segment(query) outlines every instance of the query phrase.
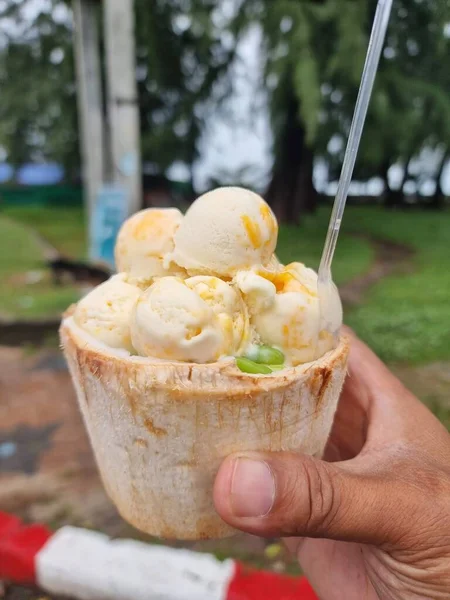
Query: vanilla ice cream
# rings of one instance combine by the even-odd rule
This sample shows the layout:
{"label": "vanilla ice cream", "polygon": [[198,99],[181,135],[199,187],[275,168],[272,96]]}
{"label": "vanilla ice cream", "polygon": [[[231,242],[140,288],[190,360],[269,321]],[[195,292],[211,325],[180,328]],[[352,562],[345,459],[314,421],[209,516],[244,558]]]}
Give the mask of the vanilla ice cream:
{"label": "vanilla ice cream", "polygon": [[[320,306],[317,290],[317,274],[300,263],[291,263],[278,272],[271,273],[264,269],[244,272],[239,272],[236,276],[236,283],[242,292],[251,312],[251,323],[258,337],[263,343],[282,349],[290,363],[295,365],[315,360],[333,347],[333,337],[326,331],[321,331],[321,321]],[[336,331],[342,323],[342,311],[338,291],[333,314],[327,316],[327,321],[332,323]]]}
{"label": "vanilla ice cream", "polygon": [[[326,303],[321,306],[322,311],[325,307],[329,313],[321,315],[321,327],[326,326],[327,331],[332,332],[337,332],[341,328],[343,320],[343,310],[339,292],[334,283],[331,287],[327,287],[327,291],[331,296]],[[286,272],[293,276],[300,282],[307,293],[312,296],[318,295],[318,274],[312,269],[308,268],[303,264],[298,262],[294,262],[285,267]],[[319,336],[319,344],[320,348],[325,348],[324,352],[319,349],[319,356],[330,349],[329,342],[332,338],[328,336],[326,331],[321,330]]]}
{"label": "vanilla ice cream", "polygon": [[[292,262],[284,267],[282,270],[284,274],[284,281],[283,287],[285,291],[296,291],[298,289],[298,284],[301,284],[302,289],[304,289],[305,293],[315,296],[317,293],[317,285],[318,277],[316,272],[312,269],[306,267],[303,263],[297,262]],[[281,281],[283,278],[281,275]]]}
{"label": "vanilla ice cream", "polygon": [[244,296],[246,303],[251,314],[255,314],[268,309],[274,304],[277,290],[275,284],[268,279],[260,275],[254,271],[239,271],[235,277],[236,285]]}
{"label": "vanilla ice cream", "polygon": [[297,365],[315,360],[335,346],[333,335],[342,325],[342,309],[337,288],[330,304],[330,314],[322,314],[318,294],[318,276],[299,261],[283,266],[275,254],[278,232],[277,222],[269,206],[255,193],[236,187],[227,187],[205,194],[194,202],[184,217],[177,209],[149,209],[138,212],[125,222],[119,233],[116,246],[116,263],[121,273],[92,292],[77,305],[74,318],[77,324],[92,335],[113,348],[124,348],[141,356],[162,360],[210,363],[227,356],[245,357],[251,347],[263,344],[279,349],[285,356],[287,365]]}
{"label": "vanilla ice cream", "polygon": [[235,281],[239,289],[244,295],[247,304],[250,310],[253,314],[269,308],[274,304],[275,297],[277,293],[295,292],[300,292],[313,297],[317,297],[317,274],[311,269],[306,268],[302,263],[291,263],[285,267],[277,261],[279,265],[277,269],[263,268],[259,267],[248,271],[239,271],[235,277]]}
{"label": "vanilla ice cream", "polygon": [[181,212],[176,208],[162,209],[155,209],[151,208],[137,212],[124,223],[119,233],[116,244],[115,253],[116,266],[118,271],[127,273],[130,282],[145,286],[152,282],[152,278],[173,274],[173,269],[166,269],[163,265],[166,254],[172,252],[174,247],[173,237],[183,219]]}
{"label": "vanilla ice cream", "polygon": [[74,322],[85,331],[108,346],[114,348],[123,349],[133,352],[130,333],[130,319],[132,310],[140,295],[140,289],[126,282],[124,274],[118,274],[98,286],[78,302],[74,314]]}
{"label": "vanilla ice cream", "polygon": [[273,254],[269,262],[265,267],[269,270],[274,271],[280,271],[283,267],[283,265],[275,254]]}
{"label": "vanilla ice cream", "polygon": [[[232,350],[235,331],[239,331],[238,321],[241,322],[241,331],[244,327],[243,318],[237,319],[234,312],[227,321],[224,317],[227,304],[235,305],[230,293],[222,293],[219,299],[207,294],[211,287],[205,284],[203,290],[201,281],[187,282],[177,277],[165,277],[155,281],[140,297],[131,316],[131,333],[133,345],[140,355],[164,359],[204,363],[215,361]],[[206,299],[201,298],[201,292]]]}
{"label": "vanilla ice cream", "polygon": [[215,275],[221,277],[230,278],[239,270],[249,269],[255,265],[265,265],[270,263],[277,243],[278,229],[277,221],[271,210],[261,197],[250,191],[235,187],[224,187],[205,194],[196,200],[187,212],[174,237],[175,243],[174,251],[166,257],[166,267],[172,262],[184,268],[192,275]]}
{"label": "vanilla ice cream", "polygon": [[277,347],[283,350],[289,362],[295,366],[301,363],[309,362],[315,359],[318,340],[320,316],[318,299],[310,297],[300,292],[289,292],[285,293],[277,293],[272,307],[264,311],[254,314],[251,321],[262,342],[271,346]]}
{"label": "vanilla ice cream", "polygon": [[227,338],[227,342],[228,354],[239,354],[241,349],[249,342],[249,324],[248,311],[241,295],[235,287],[214,276],[194,276],[185,281],[186,285],[197,293],[213,310],[216,315]]}

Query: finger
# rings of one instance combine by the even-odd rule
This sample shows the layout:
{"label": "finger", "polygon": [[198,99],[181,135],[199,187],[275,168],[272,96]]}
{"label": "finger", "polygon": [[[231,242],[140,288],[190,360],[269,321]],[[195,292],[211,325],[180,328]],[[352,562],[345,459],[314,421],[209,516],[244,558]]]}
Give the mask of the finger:
{"label": "finger", "polygon": [[352,336],[348,367],[348,374],[344,386],[330,440],[337,443],[343,459],[348,459],[358,454],[364,444],[372,446],[383,446],[400,441],[418,443],[428,429],[437,433],[440,440],[446,433],[445,428],[438,425],[435,417],[402,383],[371,350],[358,338]]}
{"label": "finger", "polygon": [[277,453],[252,453],[230,457],[224,461],[217,476],[214,491],[215,506],[220,516],[233,527],[261,536],[287,536],[314,537],[370,543],[388,543],[393,530],[397,533],[404,519],[406,507],[402,508],[400,483],[387,484],[384,478],[364,475],[345,467],[345,463],[328,463],[306,456],[294,453],[281,452]]}

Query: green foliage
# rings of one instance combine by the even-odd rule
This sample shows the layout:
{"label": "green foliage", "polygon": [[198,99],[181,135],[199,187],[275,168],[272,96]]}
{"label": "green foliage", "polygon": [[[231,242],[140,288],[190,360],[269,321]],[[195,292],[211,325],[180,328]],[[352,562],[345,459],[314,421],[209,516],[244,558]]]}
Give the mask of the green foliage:
{"label": "green foliage", "polygon": [[[383,169],[398,160],[408,161],[426,147],[436,148],[442,144],[448,148],[450,116],[450,80],[448,70],[445,66],[450,52],[450,39],[445,35],[444,28],[450,17],[450,6],[446,0],[427,2],[401,0],[394,3],[386,43],[385,52],[381,62],[367,121],[357,167],[357,177],[362,166],[362,176],[383,175]],[[348,86],[348,92],[352,98],[357,96],[357,81],[352,87]],[[345,136],[349,123],[341,119],[341,133]],[[368,16],[372,15],[376,4],[375,0],[370,0]],[[342,68],[335,72],[341,82],[345,74]],[[365,28],[368,34],[372,19],[368,19]],[[343,106],[349,112],[351,108]]]}
{"label": "green foliage", "polygon": [[4,46],[0,52],[0,84],[2,91],[2,100],[0,104],[0,145],[6,149],[9,161],[16,166],[28,160],[56,160],[61,162],[70,170],[79,164],[76,101],[71,24],[70,19],[54,19],[55,11],[62,6],[62,2],[54,0],[42,4],[33,22],[27,16],[36,4],[31,0],[24,0],[20,3],[12,2],[4,13],[3,41]]}
{"label": "green foliage", "polygon": [[[140,103],[143,159],[157,165],[162,171],[178,159],[192,165],[197,155],[197,144],[207,114],[206,103],[213,95],[217,103],[226,95],[232,82],[223,79],[234,56],[234,44],[223,45],[222,40],[234,23],[213,26],[214,14],[220,9],[220,3],[207,0],[198,0],[189,4],[165,0],[136,0],[136,47],[137,75]],[[0,53],[0,83],[2,87],[2,102],[0,106],[0,145],[6,149],[9,161],[17,165],[27,160],[51,159],[61,161],[70,169],[76,170],[79,165],[76,94],[70,3],[65,0],[51,0],[41,3],[39,12],[31,23],[28,15],[36,3],[32,0],[4,0],[9,4],[6,13],[10,21],[4,47]],[[54,21],[55,10],[67,7],[66,19]],[[222,80],[224,84],[219,92],[216,85]]]}
{"label": "green foliage", "polygon": [[[348,134],[377,0],[239,0],[240,10],[229,11],[231,4],[216,0],[135,0],[137,74],[140,103],[143,157],[162,171],[178,159],[192,166],[198,154],[198,141],[212,110],[225,111],[223,100],[228,97],[235,83],[236,46],[251,25],[259,25],[263,33],[261,57],[266,72],[262,87],[267,91],[274,136],[275,164],[286,163],[286,130],[298,125],[315,157],[326,157],[333,177],[338,175],[344,151],[329,155],[328,141],[338,133],[344,140]],[[384,57],[381,62],[357,165],[356,177],[385,176],[390,165],[399,160],[406,162],[426,147],[448,149],[450,136],[450,72],[447,65],[450,52],[450,39],[443,30],[450,21],[450,5],[447,0],[399,0],[394,3]],[[75,169],[79,164],[71,13],[69,0],[49,0],[36,5],[34,0],[6,0],[8,26],[3,28],[4,44],[0,53],[0,83],[2,90],[0,109],[0,146],[6,148],[10,160],[16,164],[29,159],[61,159],[67,167]],[[64,5],[68,7],[66,18],[54,18]],[[39,6],[33,22],[29,20],[30,9]]]}
{"label": "green foliage", "polygon": [[[143,159],[155,163],[162,171],[178,159],[191,166],[198,156],[198,141],[208,115],[207,104],[212,97],[217,106],[229,91],[233,81],[224,78],[234,57],[235,44],[225,45],[222,41],[226,34],[233,39],[231,31],[234,26],[233,20],[227,22],[220,11],[221,2],[206,0],[199,0],[189,3],[154,0],[150,7],[147,0],[136,0],[136,38],[138,71],[146,75],[139,79]],[[219,27],[213,24],[218,18],[223,22]],[[219,84],[223,85],[222,90],[218,90]]]}
{"label": "green foliage", "polygon": [[[307,135],[307,142],[314,150],[315,156],[325,157],[330,164],[332,175],[337,177],[345,149],[336,155],[328,154],[328,141],[336,134],[347,137],[353,112],[377,0],[328,0],[323,2],[279,0],[245,0],[243,5],[248,21],[262,23],[265,35],[266,82],[269,86],[269,100],[275,137],[274,149],[276,157],[282,153],[283,130],[294,125],[286,123],[291,91],[295,93],[299,108],[298,118]],[[407,160],[416,155],[425,147],[448,147],[450,114],[450,80],[447,65],[450,52],[450,40],[443,30],[450,19],[450,4],[445,0],[425,1],[400,0],[394,4],[386,44],[385,56],[381,62],[355,175],[366,178],[382,174],[397,160]]]}

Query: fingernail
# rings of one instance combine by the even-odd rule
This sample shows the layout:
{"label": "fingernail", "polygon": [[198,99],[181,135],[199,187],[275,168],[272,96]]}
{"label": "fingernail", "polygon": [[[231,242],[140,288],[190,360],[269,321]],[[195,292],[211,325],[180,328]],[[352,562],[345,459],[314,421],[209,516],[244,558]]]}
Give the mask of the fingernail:
{"label": "fingernail", "polygon": [[231,509],[234,516],[239,517],[261,517],[267,515],[270,511],[273,505],[275,496],[275,483],[273,475],[269,467],[265,462],[246,458],[238,458],[235,462],[231,483]]}

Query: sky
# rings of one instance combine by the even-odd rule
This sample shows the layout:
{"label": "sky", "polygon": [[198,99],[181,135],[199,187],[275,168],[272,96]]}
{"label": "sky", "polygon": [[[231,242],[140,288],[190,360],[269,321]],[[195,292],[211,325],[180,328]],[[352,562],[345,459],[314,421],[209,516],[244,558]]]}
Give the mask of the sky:
{"label": "sky", "polygon": [[[272,138],[266,102],[259,85],[262,75],[260,60],[261,29],[255,24],[241,41],[238,47],[239,60],[235,68],[235,90],[233,95],[227,102],[227,107],[234,116],[233,122],[212,111],[200,143],[200,158],[194,166],[194,183],[197,190],[207,189],[209,179],[219,172],[226,171],[231,176],[246,166],[252,174],[251,184],[262,191],[266,186],[272,162],[271,150]],[[376,178],[368,182],[353,182],[350,193],[376,195],[382,193],[383,187],[382,181]],[[326,165],[319,162],[315,169],[315,184],[319,190],[334,195],[338,182],[326,183]],[[41,9],[51,5],[51,0],[29,0],[26,6],[28,19],[32,20]],[[411,165],[412,169],[426,170],[436,161],[436,156],[426,150],[422,156]],[[183,164],[173,164],[167,174],[174,179],[183,179],[188,177],[188,169]],[[393,186],[402,179],[403,170],[400,165],[394,165],[389,172],[390,181]],[[226,18],[231,16],[236,0],[224,0],[221,6],[221,18]],[[64,20],[68,18],[67,8],[59,4],[53,12],[53,18]],[[443,183],[444,191],[450,195],[450,162],[444,172]],[[330,140],[329,151],[339,151],[345,140],[334,138]],[[433,184],[425,181],[421,189],[422,194],[433,194]],[[12,24],[5,23],[3,19],[2,26],[11,30]],[[0,13],[5,1],[0,0]],[[414,193],[415,189],[411,188],[407,192]],[[259,110],[254,109],[257,101]]]}

